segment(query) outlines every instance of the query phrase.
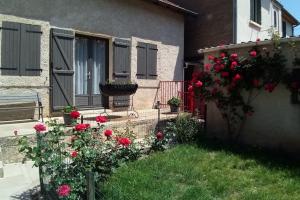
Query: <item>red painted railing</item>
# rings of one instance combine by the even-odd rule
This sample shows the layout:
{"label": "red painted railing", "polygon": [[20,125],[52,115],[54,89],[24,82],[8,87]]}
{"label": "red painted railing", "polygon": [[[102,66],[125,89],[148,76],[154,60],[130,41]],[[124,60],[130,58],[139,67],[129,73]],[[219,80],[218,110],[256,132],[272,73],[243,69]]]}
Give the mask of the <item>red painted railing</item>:
{"label": "red painted railing", "polygon": [[161,108],[167,108],[168,106],[167,101],[173,97],[177,97],[181,99],[181,111],[190,112],[196,114],[199,119],[205,119],[206,117],[206,109],[205,100],[196,98],[190,94],[187,90],[188,85],[189,81],[161,81],[159,85],[158,98],[159,99]]}

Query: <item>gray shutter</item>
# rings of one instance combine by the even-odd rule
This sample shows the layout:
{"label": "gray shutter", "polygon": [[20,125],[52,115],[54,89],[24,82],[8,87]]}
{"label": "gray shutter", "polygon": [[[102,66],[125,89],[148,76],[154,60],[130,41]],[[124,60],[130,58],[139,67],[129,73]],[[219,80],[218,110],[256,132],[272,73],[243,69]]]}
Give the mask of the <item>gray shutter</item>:
{"label": "gray shutter", "polygon": [[20,23],[2,21],[2,34],[1,55],[1,74],[4,75],[19,75],[20,59],[20,31],[21,27]]}
{"label": "gray shutter", "polygon": [[73,64],[73,60],[74,42],[75,36],[73,31],[57,29],[52,29],[51,52],[51,69],[52,77],[51,75],[52,97],[52,106],[53,110],[63,109],[62,108],[67,105],[73,105],[73,94],[74,96],[73,87],[73,77],[74,73]]}
{"label": "gray shutter", "polygon": [[41,27],[36,25],[21,24],[21,50],[20,67],[21,75],[30,76],[39,76],[41,71],[40,63],[41,45]]}
{"label": "gray shutter", "polygon": [[147,79],[156,79],[157,77],[157,54],[158,48],[157,50],[157,45],[149,44],[147,46]]}
{"label": "gray shutter", "polygon": [[[130,41],[121,39],[116,39],[114,42],[114,59],[113,76],[116,82],[129,82],[130,80],[130,75],[131,71],[130,66]],[[118,96],[113,98],[113,106],[116,107],[128,107],[130,102],[129,96]]]}
{"label": "gray shutter", "polygon": [[255,21],[255,10],[254,12],[255,8],[255,2],[254,1],[256,0],[250,0],[250,16],[251,14],[250,19],[253,21]]}
{"label": "gray shutter", "polygon": [[261,0],[257,0],[257,21],[260,25],[261,23],[261,11],[262,13],[261,8]]}
{"label": "gray shutter", "polygon": [[146,79],[147,77],[147,45],[146,43],[138,42],[137,49],[137,73],[136,75],[138,79]]}

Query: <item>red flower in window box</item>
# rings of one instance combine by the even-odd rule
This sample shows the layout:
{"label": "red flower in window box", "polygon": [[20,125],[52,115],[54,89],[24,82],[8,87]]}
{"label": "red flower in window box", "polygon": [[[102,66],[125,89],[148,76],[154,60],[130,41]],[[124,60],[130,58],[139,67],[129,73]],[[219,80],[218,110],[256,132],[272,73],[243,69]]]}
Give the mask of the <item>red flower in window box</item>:
{"label": "red flower in window box", "polygon": [[70,114],[71,118],[74,119],[78,119],[80,117],[80,113],[77,111],[72,111]]}

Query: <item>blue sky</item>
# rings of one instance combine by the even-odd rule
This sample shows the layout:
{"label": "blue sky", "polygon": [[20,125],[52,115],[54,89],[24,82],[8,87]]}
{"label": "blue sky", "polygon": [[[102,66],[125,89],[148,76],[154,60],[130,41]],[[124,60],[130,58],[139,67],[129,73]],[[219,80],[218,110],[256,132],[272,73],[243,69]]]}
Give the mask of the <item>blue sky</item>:
{"label": "blue sky", "polygon": [[[300,0],[279,0],[284,6],[286,10],[287,10],[295,17],[300,21]],[[298,36],[300,35],[300,24],[299,26],[295,28],[295,35]]]}

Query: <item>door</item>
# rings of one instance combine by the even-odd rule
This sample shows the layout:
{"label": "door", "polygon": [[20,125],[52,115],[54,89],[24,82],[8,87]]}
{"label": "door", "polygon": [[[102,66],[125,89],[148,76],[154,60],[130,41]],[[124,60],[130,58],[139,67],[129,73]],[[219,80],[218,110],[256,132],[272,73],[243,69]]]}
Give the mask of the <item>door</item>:
{"label": "door", "polygon": [[51,52],[50,56],[51,64],[51,103],[53,111],[61,110],[64,106],[70,105],[74,105],[73,98],[74,93],[73,92],[74,71],[73,66],[73,50],[74,40],[75,36],[73,31],[58,29],[52,29],[51,34]]}
{"label": "door", "polygon": [[105,103],[105,100],[101,94],[99,88],[99,83],[105,83],[107,75],[107,41],[102,39],[79,36],[76,37],[75,56],[75,105],[82,108],[87,107],[103,107]]}

